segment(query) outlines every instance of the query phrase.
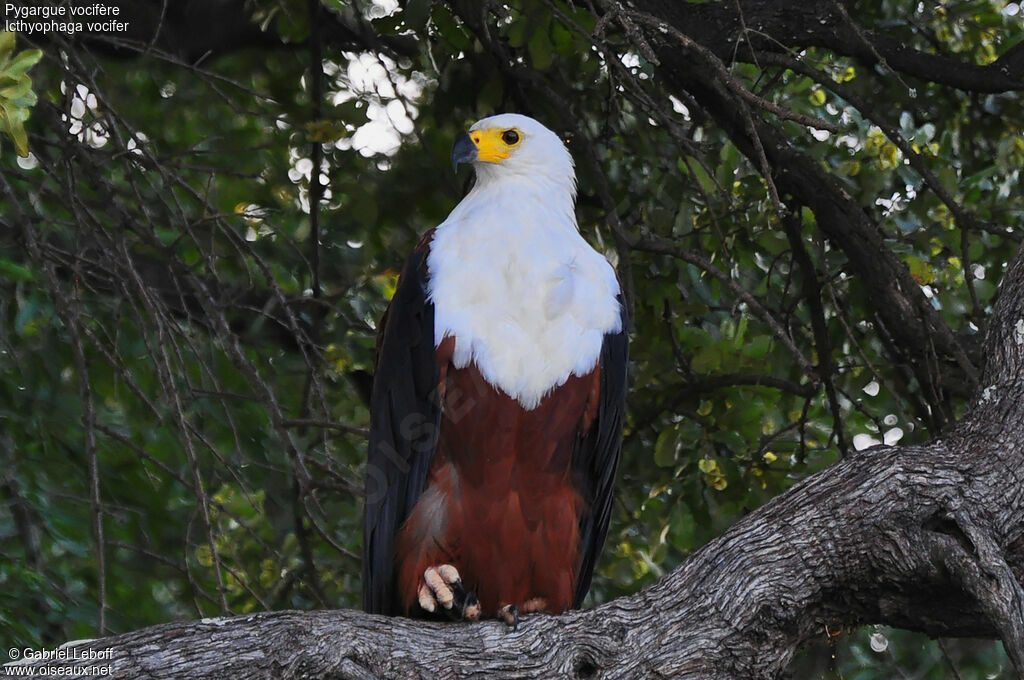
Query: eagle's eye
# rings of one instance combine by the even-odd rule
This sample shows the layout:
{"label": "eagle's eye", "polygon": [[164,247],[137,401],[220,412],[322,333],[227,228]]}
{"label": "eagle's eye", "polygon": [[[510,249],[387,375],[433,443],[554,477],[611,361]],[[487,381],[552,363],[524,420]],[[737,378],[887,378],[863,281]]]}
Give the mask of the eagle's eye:
{"label": "eagle's eye", "polygon": [[518,132],[514,129],[510,129],[503,132],[501,136],[502,141],[509,146],[513,146],[520,142],[520,136]]}

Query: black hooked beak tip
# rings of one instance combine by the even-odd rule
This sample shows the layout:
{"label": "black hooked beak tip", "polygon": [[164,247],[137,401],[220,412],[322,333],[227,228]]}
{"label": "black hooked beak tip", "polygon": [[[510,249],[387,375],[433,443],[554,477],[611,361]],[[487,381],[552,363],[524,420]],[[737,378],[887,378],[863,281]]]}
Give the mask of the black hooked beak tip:
{"label": "black hooked beak tip", "polygon": [[468,134],[463,134],[456,139],[453,146],[451,156],[453,171],[456,171],[459,163],[470,162],[475,161],[478,156],[478,150],[476,145]]}

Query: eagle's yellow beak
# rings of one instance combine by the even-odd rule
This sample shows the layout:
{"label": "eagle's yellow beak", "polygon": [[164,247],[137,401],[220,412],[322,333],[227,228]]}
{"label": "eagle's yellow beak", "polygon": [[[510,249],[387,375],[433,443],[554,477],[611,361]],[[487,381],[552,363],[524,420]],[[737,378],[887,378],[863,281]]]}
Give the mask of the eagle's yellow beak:
{"label": "eagle's yellow beak", "polygon": [[511,149],[522,142],[522,134],[516,129],[490,128],[471,131],[460,136],[453,145],[452,156],[453,169],[460,163],[480,161],[499,164],[511,155]]}

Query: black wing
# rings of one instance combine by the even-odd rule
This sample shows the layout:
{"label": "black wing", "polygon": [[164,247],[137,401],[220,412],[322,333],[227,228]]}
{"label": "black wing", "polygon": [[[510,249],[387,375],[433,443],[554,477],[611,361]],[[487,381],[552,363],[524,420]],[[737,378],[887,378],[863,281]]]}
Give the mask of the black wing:
{"label": "black wing", "polygon": [[436,446],[440,412],[436,396],[439,372],[434,345],[434,308],[428,298],[426,237],[407,262],[384,320],[371,399],[370,444],[365,482],[365,508],[363,562],[363,608],[370,613],[400,614],[401,603],[395,587],[394,558],[396,535],[424,489]]}
{"label": "black wing", "polygon": [[580,607],[589,589],[594,569],[607,533],[613,498],[614,483],[622,445],[621,437],[625,405],[628,354],[627,315],[623,307],[622,316],[622,331],[606,335],[601,353],[600,398],[597,415],[589,430],[580,438],[575,449],[573,462],[576,484],[588,506],[580,520],[580,559],[573,607]]}

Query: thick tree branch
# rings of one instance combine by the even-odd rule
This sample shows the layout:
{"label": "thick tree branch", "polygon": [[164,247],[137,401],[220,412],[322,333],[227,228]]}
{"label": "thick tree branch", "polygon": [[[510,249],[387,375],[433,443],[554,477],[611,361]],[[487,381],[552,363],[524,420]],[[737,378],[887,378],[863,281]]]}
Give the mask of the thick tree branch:
{"label": "thick tree branch", "polygon": [[958,535],[967,541],[945,541],[939,551],[939,557],[955,577],[965,593],[971,596],[996,628],[1016,668],[1024,670],[1024,659],[1021,655],[1024,650],[1024,588],[1016,579],[999,546],[995,544],[987,530],[978,526],[963,512],[955,514],[951,519],[958,530]]}
{"label": "thick tree branch", "polygon": [[[446,625],[377,617],[353,612],[278,613],[165,625],[89,643],[88,649],[113,649],[112,671],[125,678],[239,678],[332,676],[346,678],[423,677],[584,678],[588,677],[773,678],[781,673],[799,645],[823,632],[871,622],[892,624],[944,636],[990,636],[1003,632],[1013,647],[1015,600],[1005,595],[1021,587],[1002,570],[995,588],[986,574],[949,556],[967,553],[956,542],[945,541],[947,548],[936,552],[935,523],[954,499],[978,521],[983,507],[1018,525],[1024,520],[1024,504],[1007,470],[999,488],[978,485],[977,456],[988,460],[987,452],[957,450],[940,442],[928,447],[877,448],[858,452],[774,500],[701,550],[668,577],[647,590],[589,611],[527,618],[516,633],[497,623]],[[1019,547],[1010,552],[996,541],[986,548],[1004,562],[1024,560]],[[985,536],[998,536],[996,526],[978,525]]]}
{"label": "thick tree branch", "polygon": [[838,54],[852,57],[868,65],[881,64],[899,73],[970,92],[995,93],[1024,89],[1024,44],[1015,45],[991,65],[972,64],[943,55],[928,53],[907,45],[904,40],[879,32],[860,29],[848,17],[844,7],[849,1],[804,3],[793,0],[747,0],[718,3],[689,3],[670,0],[647,0],[636,5],[697,37],[723,61],[730,62],[737,59],[758,64],[760,54],[812,47],[826,48]]}

